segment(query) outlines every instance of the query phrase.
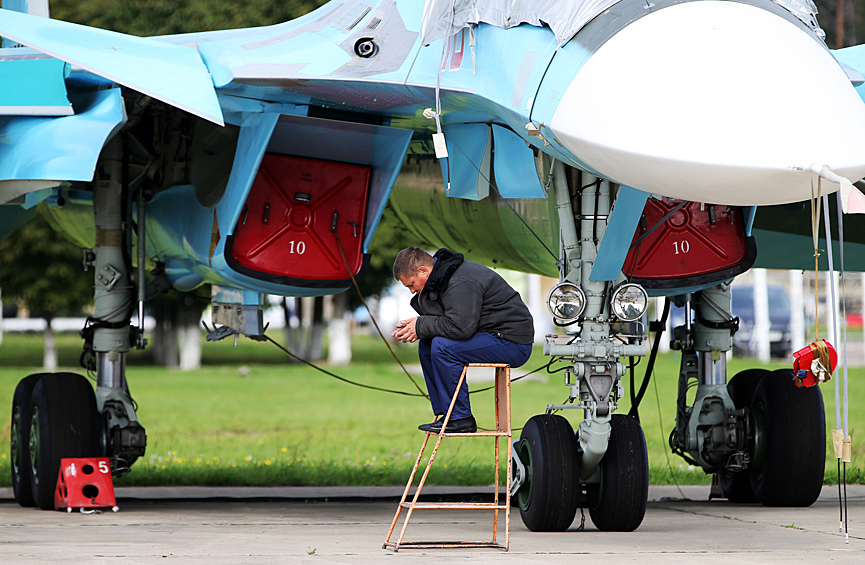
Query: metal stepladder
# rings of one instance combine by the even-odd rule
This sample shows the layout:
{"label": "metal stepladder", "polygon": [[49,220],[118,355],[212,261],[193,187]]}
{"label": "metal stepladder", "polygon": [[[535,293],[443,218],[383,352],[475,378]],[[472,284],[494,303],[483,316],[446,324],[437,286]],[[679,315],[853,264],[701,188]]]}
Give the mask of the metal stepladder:
{"label": "metal stepladder", "polygon": [[[502,363],[470,363],[465,366],[444,419],[442,430],[439,434],[427,432],[382,549],[392,549],[396,552],[403,548],[423,549],[428,548],[472,548],[489,547],[507,550],[509,546],[509,522],[510,506],[512,434],[510,412],[510,366]],[[493,502],[418,502],[423,487],[435,459],[440,444],[445,437],[495,437],[495,473]],[[492,510],[494,514],[492,537],[491,541],[407,541],[403,540],[412,512],[417,509],[482,510]],[[467,372],[470,367],[495,367],[495,430],[470,433],[447,433],[447,426],[456,401],[457,395],[465,382]],[[428,462],[411,501],[406,500],[431,435],[438,436]],[[504,463],[507,467],[504,502],[499,497],[500,438],[505,438],[507,445],[507,457]],[[504,543],[498,543],[497,538],[498,521],[500,509],[505,512]],[[401,513],[405,507],[407,513],[397,540],[390,541]]]}

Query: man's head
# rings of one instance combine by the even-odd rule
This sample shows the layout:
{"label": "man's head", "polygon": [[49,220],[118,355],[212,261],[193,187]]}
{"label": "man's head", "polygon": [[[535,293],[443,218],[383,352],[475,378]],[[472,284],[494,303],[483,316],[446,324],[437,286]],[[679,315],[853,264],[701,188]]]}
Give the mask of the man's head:
{"label": "man's head", "polygon": [[415,294],[419,293],[423,288],[432,270],[434,263],[433,257],[425,251],[416,247],[408,247],[399,252],[395,259],[393,269],[394,278]]}

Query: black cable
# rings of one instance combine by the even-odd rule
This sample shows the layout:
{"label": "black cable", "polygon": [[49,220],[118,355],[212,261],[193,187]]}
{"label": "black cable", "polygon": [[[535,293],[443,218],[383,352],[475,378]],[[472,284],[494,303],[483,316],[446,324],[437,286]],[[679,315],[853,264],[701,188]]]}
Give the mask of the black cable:
{"label": "black cable", "polygon": [[[481,177],[493,187],[501,199],[517,217],[530,232],[554,259],[558,262],[558,257],[551,251],[537,234],[528,224],[525,220],[511,205],[502,195],[495,182],[489,178],[476,165],[475,167],[476,171],[481,175]],[[474,164],[468,156],[454,140],[452,145],[457,148],[467,159],[474,167]]]}
{"label": "black cable", "polygon": [[556,56],[559,50],[558,47],[553,53],[548,62],[541,77],[536,90],[534,97],[532,98],[532,102],[531,107],[529,111],[529,122],[532,122],[532,117],[534,106],[534,101],[538,99],[538,94],[543,84],[544,79]]}
{"label": "black cable", "polygon": [[[331,377],[351,385],[378,391],[414,397],[425,397],[422,394],[393,390],[360,383],[348,379],[335,374],[320,367],[292,353],[269,336],[264,336],[266,340],[272,343],[282,351],[294,359],[311,367]],[[512,383],[527,377],[535,373],[548,366],[551,362],[543,365],[530,372],[510,380],[511,384]],[[471,391],[470,394],[484,392],[495,388],[495,384],[488,387]]]}
{"label": "black cable", "polygon": [[[512,383],[527,377],[547,367],[552,363],[553,359],[552,358],[548,364],[542,365],[530,372],[520,376],[520,377],[513,378],[509,381]],[[469,394],[473,394],[487,391],[495,388],[495,385],[491,385],[491,386],[469,392]]]}
{"label": "black cable", "polygon": [[573,366],[570,364],[566,365],[557,369],[551,369],[553,363],[562,359],[559,357],[553,357],[550,361],[546,366],[548,374],[555,374],[569,369]]}
{"label": "black cable", "polygon": [[580,319],[575,319],[569,322],[560,322],[554,317],[552,320],[554,325],[558,327],[568,327],[575,324],[581,323],[583,321]]}
{"label": "black cable", "polygon": [[356,386],[369,389],[374,390],[407,396],[420,397],[424,396],[421,394],[392,390],[356,382],[337,375],[319,367],[312,363],[290,352],[289,350],[278,343],[270,337],[265,335],[265,339],[273,344],[285,353],[294,359],[307,365],[325,374],[343,382]]}
{"label": "black cable", "polygon": [[[660,403],[660,399],[657,387],[657,378],[651,380],[652,382],[656,398],[656,404],[658,417],[658,421],[661,434],[663,434],[663,418]],[[672,479],[683,499],[687,499],[687,498],[682,491],[679,485],[669,457],[669,455],[665,448],[664,453],[668,468]]]}
{"label": "black cable", "polygon": [[602,181],[602,177],[596,177],[596,180],[595,180],[588,184],[581,187],[579,190],[580,196],[584,190],[590,188],[594,186],[599,186]]}
{"label": "black cable", "polygon": [[558,259],[555,254],[551,251],[537,234],[528,224],[525,220],[511,205],[501,194],[497,186],[494,182],[490,182],[491,186],[495,189],[501,199],[517,217],[530,232],[555,260],[558,262]]}
{"label": "black cable", "polygon": [[412,383],[421,395],[428,399],[429,397],[418,385],[398,358],[385,337],[378,324],[372,312],[368,306],[357,282],[356,278],[349,265],[343,248],[335,230],[333,233],[344,264],[361,301],[368,313],[373,324],[380,336],[382,340],[395,360],[400,366],[407,377]]}
{"label": "black cable", "polygon": [[[848,519],[847,496],[847,492],[846,469],[846,461],[843,464],[843,471],[844,493],[844,522],[845,538],[848,538],[849,534],[848,527]],[[846,543],[849,543],[849,539],[847,539]]]}
{"label": "black cable", "polygon": [[604,305],[601,307],[606,308],[610,303],[610,298],[612,291],[612,285],[614,281],[605,281],[601,304]]}
{"label": "black cable", "polygon": [[[630,355],[629,360],[629,393],[631,405],[631,410],[628,414],[632,416],[637,420],[638,424],[640,422],[638,410],[633,410],[636,405],[636,393],[635,372],[634,357]],[[632,415],[631,412],[635,412]]]}
{"label": "black cable", "polygon": [[667,319],[670,311],[671,303],[670,299],[666,297],[661,318],[656,327],[655,337],[647,366],[645,375],[639,391],[635,397],[633,394],[633,380],[631,389],[632,401],[632,405],[628,415],[633,416],[639,423],[639,406],[646,392],[653,371],[659,348],[661,338],[666,326]]}
{"label": "black cable", "polygon": [[839,532],[841,529],[841,525],[844,521],[843,500],[842,494],[841,473],[842,473],[841,466],[841,461],[839,457],[836,461],[837,461],[838,484],[839,502]]}
{"label": "black cable", "polygon": [[671,432],[668,442],[672,453],[677,455],[683,458],[689,465],[693,465],[694,467],[698,467],[701,465],[674,444],[674,438],[676,431],[675,427]]}
{"label": "black cable", "polygon": [[683,201],[671,210],[656,223],[638,238],[630,244],[629,249],[639,244],[655,230],[666,222],[671,217],[690,201]]}
{"label": "black cable", "polygon": [[695,300],[698,307],[694,308],[692,308],[695,314],[696,320],[702,325],[711,329],[726,329],[730,330],[732,334],[737,332],[739,328],[740,319],[724,311],[721,311],[720,307],[707,297],[705,298],[717,313],[721,315],[731,315],[730,319],[719,322],[708,321],[702,314],[702,308],[698,306],[700,305],[704,298],[702,291],[695,294]]}
{"label": "black cable", "polygon": [[601,185],[600,181],[596,184],[595,193],[594,204],[593,227],[593,243],[597,248],[598,242],[597,232],[598,218],[599,208],[600,186]]}

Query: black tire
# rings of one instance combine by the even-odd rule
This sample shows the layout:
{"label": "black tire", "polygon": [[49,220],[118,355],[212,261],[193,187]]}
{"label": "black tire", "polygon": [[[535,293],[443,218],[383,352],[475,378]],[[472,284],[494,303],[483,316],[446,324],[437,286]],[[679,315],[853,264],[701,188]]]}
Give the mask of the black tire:
{"label": "black tire", "polygon": [[[762,378],[771,372],[764,369],[749,369],[736,374],[727,384],[728,393],[737,409],[747,408],[749,411],[756,388]],[[751,484],[750,474],[748,470],[740,472],[733,472],[723,469],[718,472],[719,482],[725,497],[732,503],[752,503],[756,501]]]}
{"label": "black tire", "polygon": [[808,507],[816,501],[822,489],[825,463],[826,441],[825,411],[820,387],[796,388],[789,370],[777,370],[763,377],[757,385],[752,403],[752,412],[755,430],[755,451],[754,464],[750,475],[752,488],[757,501],[767,506]]}
{"label": "black tire", "polygon": [[24,378],[17,384],[13,397],[10,433],[11,478],[14,497],[18,504],[25,507],[35,506],[31,486],[31,476],[29,450],[30,424],[31,416],[31,399],[33,390],[38,381],[42,378],[43,374],[35,374]]}
{"label": "black tire", "polygon": [[576,441],[573,429],[566,419],[557,415],[537,415],[528,420],[524,427],[516,447],[517,453],[526,468],[526,481],[516,493],[523,522],[530,531],[564,531],[572,524],[578,504],[579,489]]}
{"label": "black tire", "polygon": [[611,417],[611,432],[608,448],[601,462],[601,483],[587,485],[590,516],[598,530],[628,532],[637,529],[645,516],[649,482],[648,457],[645,438],[639,423],[631,416],[616,414]]}
{"label": "black tire", "polygon": [[45,510],[54,508],[54,497],[61,459],[66,458],[99,456],[99,436],[100,428],[94,392],[88,380],[79,375],[70,373],[45,374],[34,387],[31,400],[31,419],[29,445],[32,492],[35,504]]}

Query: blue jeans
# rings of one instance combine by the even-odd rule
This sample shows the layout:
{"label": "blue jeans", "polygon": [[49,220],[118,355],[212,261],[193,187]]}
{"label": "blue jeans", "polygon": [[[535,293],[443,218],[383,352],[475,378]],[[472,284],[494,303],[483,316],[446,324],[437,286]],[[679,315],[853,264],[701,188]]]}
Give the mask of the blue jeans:
{"label": "blue jeans", "polygon": [[[464,367],[468,363],[506,363],[513,367],[519,367],[527,362],[531,354],[532,344],[517,344],[485,332],[478,332],[468,339],[456,340],[443,337],[419,340],[419,356],[434,414],[441,415],[446,413]],[[450,419],[459,419],[471,416],[471,411],[467,381],[461,389]]]}

